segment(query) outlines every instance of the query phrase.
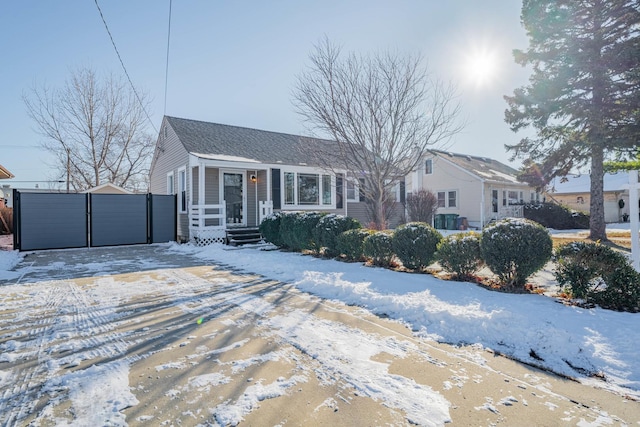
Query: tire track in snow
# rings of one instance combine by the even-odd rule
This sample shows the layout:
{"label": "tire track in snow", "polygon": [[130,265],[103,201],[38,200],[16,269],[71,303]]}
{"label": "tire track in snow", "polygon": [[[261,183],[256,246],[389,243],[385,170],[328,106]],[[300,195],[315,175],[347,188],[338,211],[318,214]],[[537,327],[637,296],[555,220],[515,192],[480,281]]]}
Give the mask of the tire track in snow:
{"label": "tire track in snow", "polygon": [[56,315],[65,295],[61,290],[61,282],[40,282],[38,286],[38,292],[33,296],[33,300],[28,306],[31,315],[37,319],[29,329],[27,338],[33,338],[27,341],[24,346],[28,350],[14,356],[22,360],[14,372],[13,385],[5,389],[0,400],[0,423],[7,426],[15,424],[29,414],[37,404],[41,396],[40,386],[43,382],[42,378],[47,376],[49,372],[47,364],[47,346],[56,322]]}

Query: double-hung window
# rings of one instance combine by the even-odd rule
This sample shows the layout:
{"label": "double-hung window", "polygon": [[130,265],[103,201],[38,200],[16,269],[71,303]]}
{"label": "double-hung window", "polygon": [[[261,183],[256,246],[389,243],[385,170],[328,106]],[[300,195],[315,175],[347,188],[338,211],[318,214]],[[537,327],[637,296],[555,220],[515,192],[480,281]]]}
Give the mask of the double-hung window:
{"label": "double-hung window", "polygon": [[175,194],[174,177],[174,172],[172,171],[167,174],[167,190],[166,194],[170,195]]}
{"label": "double-hung window", "polygon": [[432,159],[429,159],[425,160],[425,174],[428,175],[432,174],[433,172],[433,161]]}
{"label": "double-hung window", "polygon": [[332,175],[301,172],[294,172],[284,171],[284,205],[290,206],[309,207],[332,207],[334,204],[334,187]]}
{"label": "double-hung window", "polygon": [[437,192],[437,206],[440,208],[454,208],[458,207],[457,196],[457,190],[450,190],[448,191],[441,191]]}

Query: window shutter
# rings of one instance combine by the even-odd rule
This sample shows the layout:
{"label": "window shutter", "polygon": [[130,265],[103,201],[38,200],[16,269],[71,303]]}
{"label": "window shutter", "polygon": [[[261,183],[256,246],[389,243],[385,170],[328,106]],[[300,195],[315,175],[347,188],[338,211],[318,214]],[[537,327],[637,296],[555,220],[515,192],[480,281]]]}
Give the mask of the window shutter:
{"label": "window shutter", "polygon": [[365,179],[363,178],[359,178],[359,189],[358,187],[359,193],[359,200],[360,202],[364,202],[365,200],[365,194],[364,190],[365,184]]}
{"label": "window shutter", "polygon": [[399,185],[400,189],[400,202],[404,204],[405,202],[406,197],[405,190],[406,192],[405,185],[405,181],[400,181]]}
{"label": "window shutter", "polygon": [[280,169],[271,169],[272,177],[271,175],[272,189],[272,193],[273,209],[281,209],[281,190],[280,173]]}
{"label": "window shutter", "polygon": [[343,179],[341,174],[340,174],[336,176],[336,207],[337,209],[341,209],[344,207],[343,202],[344,189],[343,188]]}

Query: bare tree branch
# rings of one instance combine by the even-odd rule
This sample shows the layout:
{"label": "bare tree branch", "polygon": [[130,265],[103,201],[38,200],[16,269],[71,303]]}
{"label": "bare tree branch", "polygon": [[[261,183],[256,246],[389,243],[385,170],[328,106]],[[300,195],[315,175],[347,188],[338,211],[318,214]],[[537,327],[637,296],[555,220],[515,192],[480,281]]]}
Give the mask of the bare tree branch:
{"label": "bare tree branch", "polygon": [[336,141],[336,144],[328,144],[313,153],[319,163],[332,170],[342,169],[347,171],[350,179],[365,178],[364,194],[368,202],[370,218],[378,227],[384,226],[388,218],[385,206],[391,205],[392,188],[397,180],[414,170],[427,150],[445,142],[462,129],[463,123],[458,118],[460,111],[455,88],[430,77],[421,57],[403,56],[388,52],[370,56],[362,56],[351,53],[345,57],[341,56],[341,50],[326,38],[317,45],[310,56],[311,66],[299,75],[293,97],[294,106],[311,132],[316,135]]}
{"label": "bare tree branch", "polygon": [[71,189],[81,191],[108,182],[132,190],[147,190],[149,162],[153,149],[153,140],[146,130],[146,117],[144,110],[149,104],[147,94],[141,94],[142,106],[125,82],[110,75],[100,79],[92,69],[80,69],[72,72],[61,89],[51,89],[45,86],[33,88],[29,95],[22,96],[29,115],[35,123],[37,129],[45,138],[41,145],[56,157],[55,166],[61,178],[69,176]]}

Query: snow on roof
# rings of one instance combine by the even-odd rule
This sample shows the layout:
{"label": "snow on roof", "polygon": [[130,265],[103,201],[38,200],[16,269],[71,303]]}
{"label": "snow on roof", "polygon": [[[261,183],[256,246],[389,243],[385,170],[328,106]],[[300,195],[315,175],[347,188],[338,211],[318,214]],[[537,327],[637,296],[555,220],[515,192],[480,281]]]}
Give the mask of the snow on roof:
{"label": "snow on roof", "polygon": [[[586,175],[569,175],[565,177],[557,177],[552,180],[549,185],[549,192],[553,194],[590,193],[590,175]],[[607,192],[621,191],[628,190],[629,186],[628,172],[619,172],[617,173],[606,173],[604,176],[604,191]]]}
{"label": "snow on roof", "polygon": [[227,155],[219,154],[205,154],[192,152],[191,154],[195,156],[203,159],[218,160],[224,161],[241,162],[260,163],[260,161],[253,159],[243,157]]}

